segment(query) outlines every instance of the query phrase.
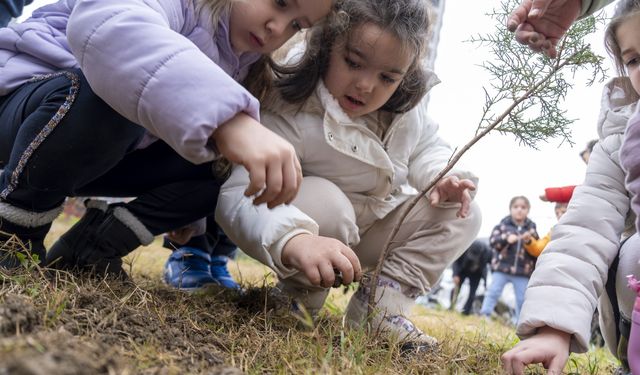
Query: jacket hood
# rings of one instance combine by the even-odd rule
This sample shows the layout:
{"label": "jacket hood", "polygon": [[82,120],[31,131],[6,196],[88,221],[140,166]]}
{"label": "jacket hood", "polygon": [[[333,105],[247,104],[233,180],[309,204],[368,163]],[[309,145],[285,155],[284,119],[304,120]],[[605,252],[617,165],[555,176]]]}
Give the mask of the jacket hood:
{"label": "jacket hood", "polygon": [[598,120],[598,133],[601,140],[610,135],[618,133],[624,133],[628,120],[633,114],[639,97],[631,88],[629,77],[617,77],[610,80],[605,86],[601,99],[601,111]]}

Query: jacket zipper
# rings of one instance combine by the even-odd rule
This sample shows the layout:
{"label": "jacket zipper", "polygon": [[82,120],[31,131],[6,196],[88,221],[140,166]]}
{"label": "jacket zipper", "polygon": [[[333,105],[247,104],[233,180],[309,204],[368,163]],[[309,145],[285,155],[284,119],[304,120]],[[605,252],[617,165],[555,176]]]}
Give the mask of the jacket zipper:
{"label": "jacket zipper", "polygon": [[522,226],[518,226],[517,229],[518,238],[517,242],[517,246],[515,254],[514,267],[514,276],[516,272],[517,274],[518,260],[519,255],[521,248],[521,240],[520,233],[522,229]]}

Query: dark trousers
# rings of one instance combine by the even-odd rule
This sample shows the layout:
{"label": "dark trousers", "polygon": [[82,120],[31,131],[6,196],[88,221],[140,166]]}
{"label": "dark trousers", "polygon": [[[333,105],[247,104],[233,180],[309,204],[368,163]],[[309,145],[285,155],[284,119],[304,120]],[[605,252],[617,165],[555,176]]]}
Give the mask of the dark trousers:
{"label": "dark trousers", "polygon": [[[462,311],[463,314],[467,315],[471,314],[474,300],[476,295],[477,289],[482,278],[482,273],[462,273],[453,276],[458,276],[460,279],[460,288],[466,279],[469,279],[469,295],[465,304]],[[455,304],[455,301],[452,301],[452,304]]]}
{"label": "dark trousers", "polygon": [[207,217],[206,222],[206,231],[204,234],[192,237],[188,242],[182,245],[172,242],[165,238],[164,248],[175,249],[185,246],[197,248],[206,252],[213,256],[224,256],[234,259],[237,247],[226,235],[215,221],[215,219],[213,215]]}
{"label": "dark trousers", "polygon": [[5,168],[0,177],[0,200],[19,208],[33,212],[44,212],[59,207],[67,196],[138,197],[132,201],[123,205],[155,235],[183,226],[214,213],[221,181],[213,176],[211,163],[196,165],[185,160],[161,140],[144,149],[136,148],[146,132],[142,127],[124,118],[93,93],[81,71],[77,69],[30,81],[8,95],[0,98],[0,168]]}
{"label": "dark trousers", "polygon": [[12,17],[17,17],[21,15],[24,6],[30,4],[33,0],[0,0],[0,27],[4,27],[7,26]]}

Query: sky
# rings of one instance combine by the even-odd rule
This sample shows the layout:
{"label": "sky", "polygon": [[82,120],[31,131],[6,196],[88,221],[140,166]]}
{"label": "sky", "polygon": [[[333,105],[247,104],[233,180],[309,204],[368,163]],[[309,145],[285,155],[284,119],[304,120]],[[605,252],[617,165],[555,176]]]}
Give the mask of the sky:
{"label": "sky", "polygon": [[[589,75],[583,74],[575,77],[573,90],[569,93],[563,106],[568,112],[568,117],[578,119],[571,127],[573,145],[554,140],[538,145],[538,151],[519,145],[513,136],[491,133],[479,142],[464,155],[461,162],[480,178],[476,199],[483,213],[483,222],[479,236],[488,237],[493,226],[509,213],[508,206],[511,196],[524,195],[530,199],[532,206],[529,217],[536,222],[540,233],[545,234],[556,221],[553,211],[553,203],[543,202],[537,197],[548,187],[580,184],[583,180],[586,167],[578,155],[589,140],[597,138],[596,124],[603,83],[595,83],[592,87],[585,86]],[[465,42],[472,36],[492,32],[496,22],[485,14],[500,6],[500,0],[468,1],[455,1],[447,1],[434,70],[442,82],[431,91],[429,103],[430,116],[439,123],[441,136],[454,147],[461,147],[471,139],[481,118],[484,101],[483,85],[488,87],[488,78],[479,65],[488,57],[487,51]],[[605,58],[609,76],[614,74],[613,66],[604,49],[602,30],[592,34],[589,40],[594,50]],[[47,0],[35,0],[33,4],[27,6],[21,20],[29,16],[35,8],[55,1]],[[610,6],[604,11],[611,14]]]}

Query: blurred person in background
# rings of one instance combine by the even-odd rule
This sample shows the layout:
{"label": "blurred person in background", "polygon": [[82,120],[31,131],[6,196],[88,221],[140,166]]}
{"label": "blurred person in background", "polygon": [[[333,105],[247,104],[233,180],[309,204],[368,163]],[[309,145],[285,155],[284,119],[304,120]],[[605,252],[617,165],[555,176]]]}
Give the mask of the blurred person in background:
{"label": "blurred person in background", "polygon": [[462,311],[463,315],[468,315],[472,312],[473,302],[475,298],[477,289],[481,280],[485,279],[485,288],[488,268],[488,265],[492,257],[492,252],[487,239],[476,239],[464,253],[452,264],[454,288],[451,293],[451,309],[454,309],[462,285],[467,278],[469,281],[469,294]]}

